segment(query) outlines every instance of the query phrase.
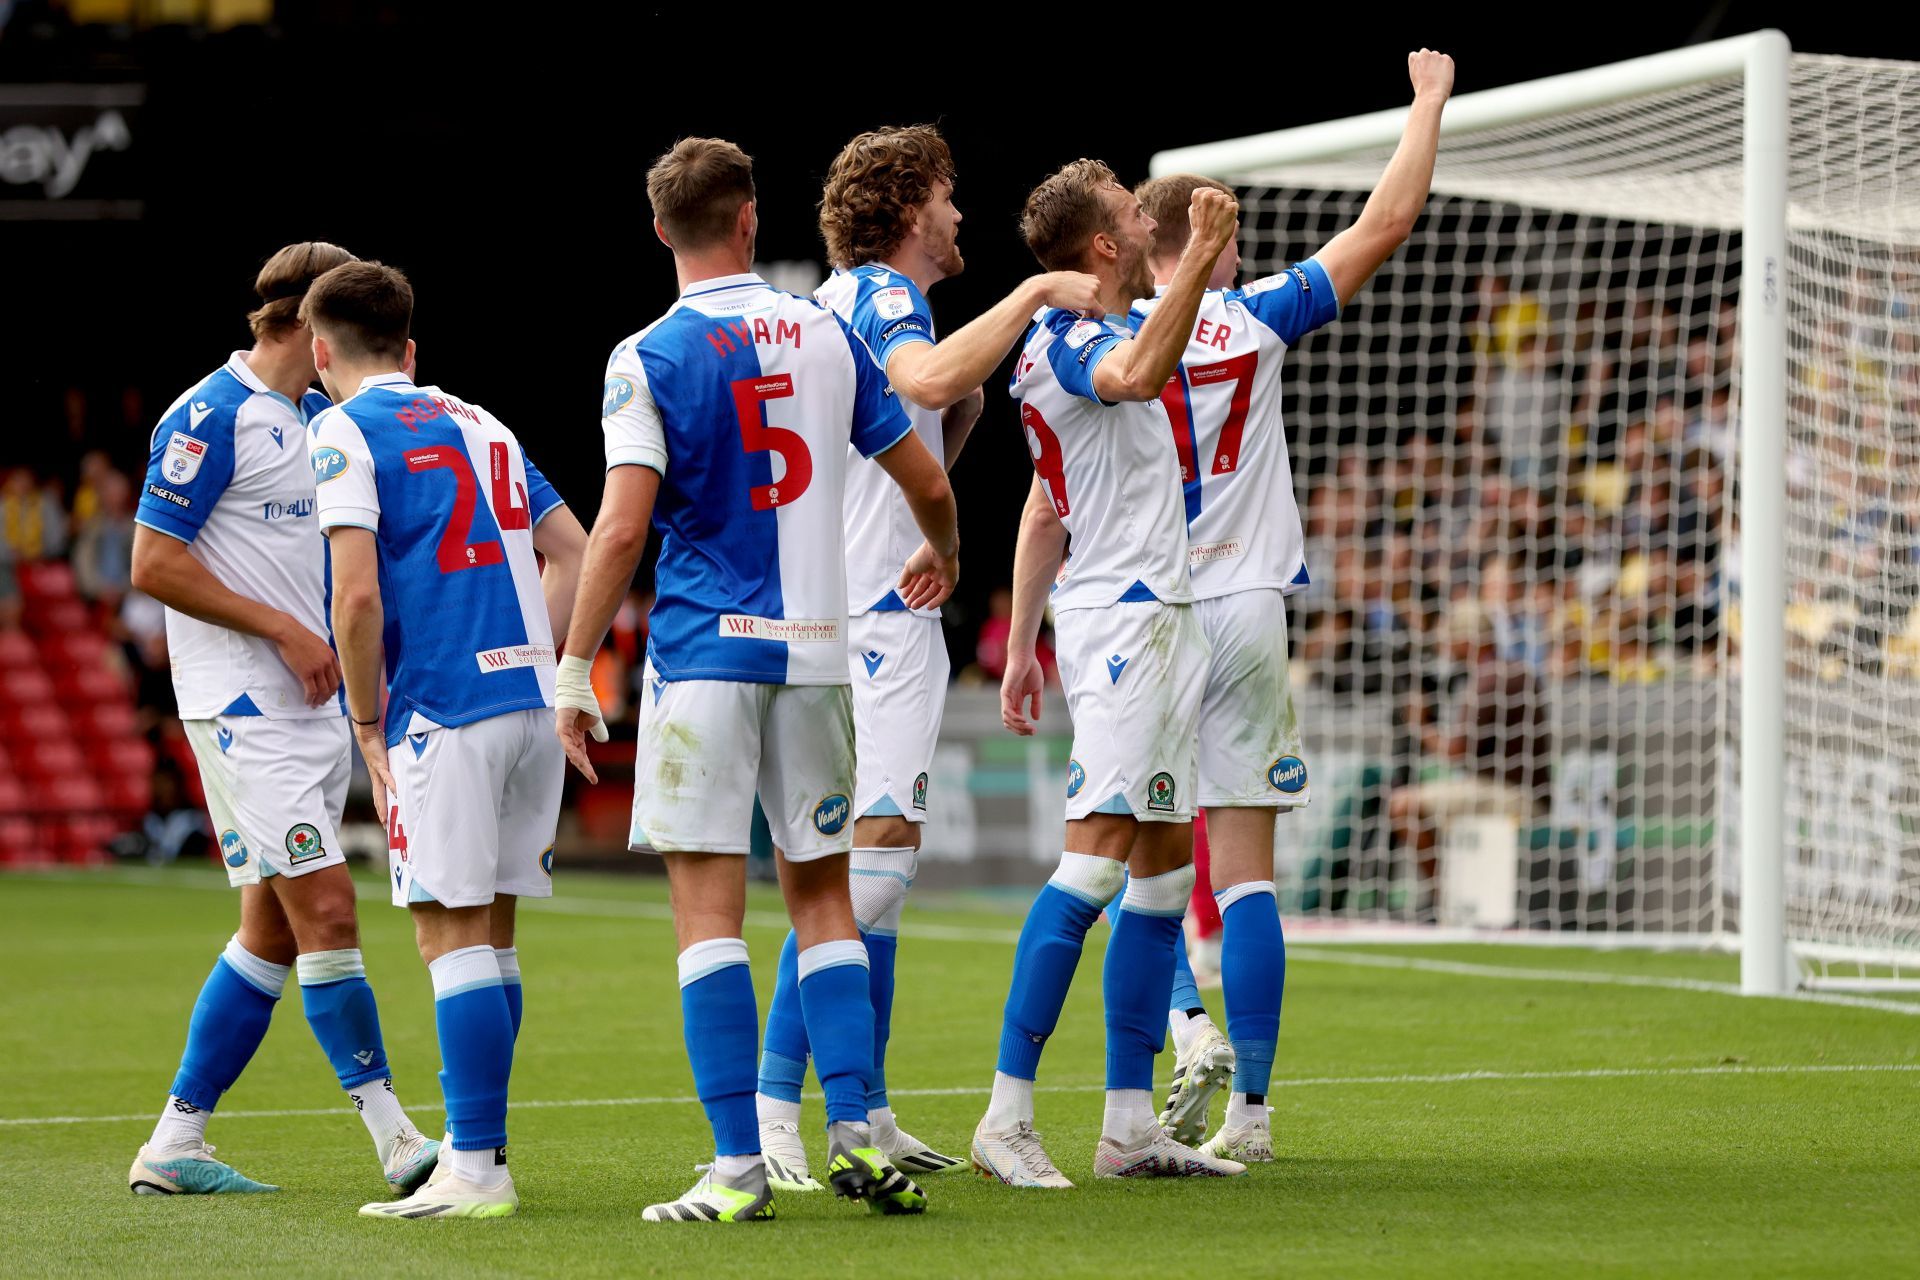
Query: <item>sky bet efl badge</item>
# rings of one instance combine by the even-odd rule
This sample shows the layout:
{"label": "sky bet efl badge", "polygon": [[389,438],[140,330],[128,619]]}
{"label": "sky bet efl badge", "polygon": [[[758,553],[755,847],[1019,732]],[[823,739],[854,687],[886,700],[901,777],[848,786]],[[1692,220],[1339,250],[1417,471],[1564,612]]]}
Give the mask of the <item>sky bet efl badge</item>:
{"label": "sky bet efl badge", "polygon": [[207,443],[184,433],[173,432],[166,447],[162,470],[165,477],[170,484],[181,485],[191,482],[200,469],[208,448]]}

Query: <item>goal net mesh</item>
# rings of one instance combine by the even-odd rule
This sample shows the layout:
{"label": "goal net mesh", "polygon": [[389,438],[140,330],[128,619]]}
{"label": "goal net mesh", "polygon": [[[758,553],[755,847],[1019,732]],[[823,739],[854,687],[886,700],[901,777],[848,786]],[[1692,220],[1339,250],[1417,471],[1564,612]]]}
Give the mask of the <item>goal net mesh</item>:
{"label": "goal net mesh", "polygon": [[[1287,417],[1313,584],[1290,602],[1295,687],[1312,756],[1314,805],[1281,823],[1282,872],[1291,913],[1367,920],[1518,925],[1522,928],[1729,935],[1738,931],[1738,728],[1742,570],[1737,506],[1743,86],[1739,75],[1443,139],[1429,208],[1409,240],[1331,326],[1303,342],[1290,361]],[[1912,963],[1920,944],[1920,434],[1920,67],[1797,55],[1792,65],[1788,301],[1787,833],[1789,929],[1803,955]],[[1392,148],[1229,177],[1243,194],[1244,279],[1312,254],[1357,217]]]}

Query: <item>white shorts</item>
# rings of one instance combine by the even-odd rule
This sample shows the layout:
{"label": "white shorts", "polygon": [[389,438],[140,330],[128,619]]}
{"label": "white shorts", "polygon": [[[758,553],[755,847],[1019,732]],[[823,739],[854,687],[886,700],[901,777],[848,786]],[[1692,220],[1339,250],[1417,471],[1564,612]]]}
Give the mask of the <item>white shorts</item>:
{"label": "white shorts", "polygon": [[1277,589],[1255,589],[1199,601],[1195,606],[1212,651],[1198,729],[1198,805],[1206,807],[1297,808],[1309,802],[1308,775],[1289,677],[1285,596]]}
{"label": "white shorts", "polygon": [[855,816],[901,816],[914,823],[926,822],[928,780],[943,713],[950,665],[940,619],[899,611],[866,613],[849,619],[849,658],[856,743]]}
{"label": "white shorts", "polygon": [[195,754],[224,865],[232,886],[253,885],[272,875],[295,877],[345,861],[337,833],[351,772],[351,736],[343,716],[275,720],[257,715],[182,721],[186,736]]}
{"label": "white shorts", "polygon": [[649,663],[641,712],[630,845],[636,851],[748,853],[755,796],[760,797],[774,843],[791,862],[850,852],[853,826],[854,735],[851,693],[847,685],[793,686],[734,681],[657,681]]}
{"label": "white shorts", "polygon": [[542,898],[551,896],[552,853],[566,769],[565,754],[554,731],[553,710],[525,709],[454,727],[439,727],[406,736],[387,752],[396,787],[389,816],[389,855],[394,905],[434,901],[450,908],[487,905],[499,894]]}
{"label": "white shorts", "polygon": [[1055,622],[1059,665],[1074,732],[1065,815],[1069,821],[1097,812],[1128,813],[1142,821],[1191,822],[1195,805],[1195,734],[1209,661],[1207,642],[1193,606],[1146,602],[1062,611]]}

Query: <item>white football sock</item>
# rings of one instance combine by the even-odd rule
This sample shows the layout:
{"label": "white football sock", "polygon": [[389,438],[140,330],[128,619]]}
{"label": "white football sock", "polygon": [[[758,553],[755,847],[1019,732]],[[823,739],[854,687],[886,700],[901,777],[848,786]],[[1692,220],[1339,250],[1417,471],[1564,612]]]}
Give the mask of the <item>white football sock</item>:
{"label": "white football sock", "polygon": [[756,1092],[755,1099],[757,1119],[762,1123],[774,1120],[782,1120],[798,1123],[801,1113],[801,1103],[797,1101],[790,1102],[772,1097],[763,1093]]}
{"label": "white football sock", "polygon": [[869,1125],[874,1134],[890,1133],[897,1130],[897,1124],[891,1106],[869,1109]]}
{"label": "white football sock", "polygon": [[1269,1108],[1265,1103],[1252,1104],[1247,1101],[1247,1094],[1240,1092],[1233,1092],[1230,1097],[1225,1119],[1226,1127],[1243,1127],[1251,1125],[1264,1125],[1268,1123]]}
{"label": "white football sock", "polygon": [[1177,1055],[1184,1055],[1195,1040],[1207,1029],[1214,1025],[1207,1014],[1191,1015],[1182,1010],[1174,1010],[1169,1013],[1169,1026]]}
{"label": "white football sock", "polygon": [[491,1188],[505,1181],[508,1175],[504,1149],[461,1150],[456,1148],[451,1153],[452,1172],[454,1176],[482,1188]]}
{"label": "white football sock", "polygon": [[1138,1089],[1107,1089],[1102,1135],[1114,1141],[1124,1148],[1131,1149],[1141,1146],[1157,1127],[1150,1091]]}
{"label": "white football sock", "polygon": [[194,1106],[170,1094],[166,1105],[149,1141],[149,1145],[156,1151],[166,1151],[188,1146],[197,1146],[204,1141],[206,1127],[212,1113]]}
{"label": "white football sock", "polygon": [[735,1180],[763,1164],[763,1156],[759,1154],[748,1155],[716,1156],[712,1168],[713,1173],[718,1179]]}
{"label": "white football sock", "polygon": [[347,1092],[353,1102],[375,1143],[379,1158],[383,1165],[388,1161],[394,1141],[413,1128],[393,1091],[391,1077],[364,1084]]}
{"label": "white football sock", "polygon": [[985,1123],[988,1130],[996,1132],[1011,1130],[1021,1121],[1031,1122],[1034,1116],[1033,1081],[1020,1079],[996,1071],[989,1108],[986,1114]]}

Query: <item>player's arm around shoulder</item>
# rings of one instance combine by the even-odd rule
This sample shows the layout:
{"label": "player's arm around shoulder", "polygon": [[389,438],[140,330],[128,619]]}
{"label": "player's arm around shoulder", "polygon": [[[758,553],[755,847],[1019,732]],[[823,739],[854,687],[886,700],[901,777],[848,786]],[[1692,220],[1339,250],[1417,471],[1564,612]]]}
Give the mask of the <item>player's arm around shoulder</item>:
{"label": "player's arm around shoulder", "polygon": [[937,412],[951,408],[975,392],[1001,362],[1036,310],[1045,306],[1096,318],[1101,315],[1098,278],[1081,272],[1063,271],[1030,276],[991,309],[936,343],[930,341],[931,316],[923,310],[907,322],[924,324],[926,336],[920,340],[896,341],[901,335],[890,327],[880,329],[880,342],[868,341],[880,355],[892,386],[914,403]]}

